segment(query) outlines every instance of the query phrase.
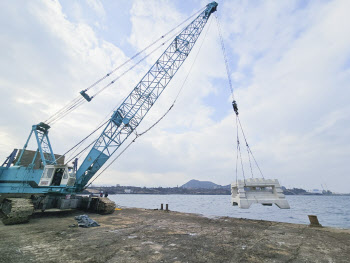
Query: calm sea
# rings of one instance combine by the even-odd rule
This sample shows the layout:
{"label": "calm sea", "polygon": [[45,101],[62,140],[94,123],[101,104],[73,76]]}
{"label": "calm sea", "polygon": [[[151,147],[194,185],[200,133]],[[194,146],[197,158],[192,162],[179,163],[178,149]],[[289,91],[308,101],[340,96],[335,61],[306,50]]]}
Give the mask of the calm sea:
{"label": "calm sea", "polygon": [[250,209],[241,209],[236,206],[232,206],[230,202],[231,197],[228,195],[156,195],[124,194],[122,195],[110,195],[109,198],[114,201],[120,206],[152,209],[159,208],[161,203],[165,204],[169,204],[169,209],[175,211],[200,214],[209,217],[226,216],[240,218],[244,218],[275,221],[292,223],[307,224],[309,223],[307,215],[317,215],[319,220],[322,225],[350,229],[350,196],[286,196],[286,197],[292,209],[280,209],[274,205],[270,207],[257,204],[252,205]]}

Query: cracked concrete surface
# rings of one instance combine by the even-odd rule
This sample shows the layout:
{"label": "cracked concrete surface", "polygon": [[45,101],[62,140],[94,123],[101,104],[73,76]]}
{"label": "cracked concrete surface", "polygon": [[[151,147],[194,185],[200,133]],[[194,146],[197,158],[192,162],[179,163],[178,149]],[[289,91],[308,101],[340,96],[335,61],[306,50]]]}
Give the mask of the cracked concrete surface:
{"label": "cracked concrete surface", "polygon": [[27,224],[8,226],[0,225],[0,262],[141,262],[349,262],[350,256],[350,230],[327,228],[311,228],[305,225],[301,225],[224,217],[212,219],[193,214],[180,213],[130,208],[126,208],[111,215],[87,214],[102,226],[88,229],[68,226],[75,224],[74,216],[83,213],[78,211],[64,212],[47,212],[43,214],[35,214],[31,221]]}

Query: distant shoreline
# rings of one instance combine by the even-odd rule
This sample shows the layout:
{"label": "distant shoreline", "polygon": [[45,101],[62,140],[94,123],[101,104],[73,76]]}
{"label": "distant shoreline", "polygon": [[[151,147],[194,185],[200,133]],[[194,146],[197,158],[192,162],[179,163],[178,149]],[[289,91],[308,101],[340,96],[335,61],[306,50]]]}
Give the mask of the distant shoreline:
{"label": "distant shoreline", "polygon": [[[231,195],[231,184],[225,185],[221,185],[208,181],[200,181],[195,179],[191,179],[191,180],[184,184],[180,186],[174,187],[146,187],[126,186],[122,186],[118,184],[114,186],[92,186],[88,188],[89,192],[98,193],[101,191],[107,192],[110,194],[147,194],[166,195],[170,194],[193,195]],[[350,196],[350,193],[346,193],[342,194],[334,193],[328,189],[313,189],[311,192],[301,188],[287,188],[281,185],[284,195],[299,195],[306,196],[304,195],[321,196]]]}
{"label": "distant shoreline", "polygon": [[[220,189],[182,189],[179,192],[173,191],[173,188],[159,188],[162,189],[160,192],[158,188],[139,188],[143,190],[131,190],[133,187],[125,188],[132,191],[126,193],[124,188],[123,191],[113,189],[117,187],[93,187],[85,190],[84,194],[85,193],[99,194],[102,190],[104,194],[106,192],[110,195],[122,194],[123,195],[128,195],[132,194],[137,195],[231,195],[230,190],[224,189],[226,190]],[[350,194],[330,194],[308,193],[296,194],[288,192],[283,193],[288,196],[350,196]],[[168,193],[167,189],[172,189]],[[158,189],[155,192],[154,189]],[[214,191],[219,190],[216,192]]]}

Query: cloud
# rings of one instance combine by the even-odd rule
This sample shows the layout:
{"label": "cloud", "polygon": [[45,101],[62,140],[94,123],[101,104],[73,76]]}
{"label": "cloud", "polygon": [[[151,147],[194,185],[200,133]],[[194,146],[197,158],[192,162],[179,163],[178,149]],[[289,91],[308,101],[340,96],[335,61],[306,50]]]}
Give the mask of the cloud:
{"label": "cloud", "polygon": [[96,13],[100,18],[105,18],[106,13],[104,8],[101,2],[97,0],[87,0],[88,7],[89,5]]}
{"label": "cloud", "polygon": [[160,37],[160,34],[168,32],[171,29],[181,21],[185,20],[185,16],[177,10],[173,2],[169,1],[150,2],[140,1],[134,1],[134,2],[130,11],[130,19],[132,23],[132,31],[129,40],[131,44],[139,49],[143,49],[148,40],[149,41]]}
{"label": "cloud", "polygon": [[[350,7],[348,1],[311,1],[302,6],[301,1],[263,1],[259,2],[237,1],[219,2],[218,10],[242,122],[250,145],[266,177],[280,179],[283,185],[318,189],[325,182],[331,190],[349,192],[349,170],[346,159],[350,152],[349,138],[350,132],[349,122],[350,110],[348,105],[350,73],[350,37],[345,26],[350,23],[346,11]],[[1,3],[0,25],[1,29],[0,48],[4,50],[0,64],[1,111],[0,130],[1,139],[7,138],[0,150],[1,156],[8,156],[13,148],[22,146],[32,124],[44,120],[85,88],[116,66],[125,61],[131,49],[139,51],[202,7],[193,1],[184,9],[180,2],[166,1],[134,1],[130,10],[131,31],[127,38],[131,47],[126,51],[102,38],[98,27],[92,27],[95,18],[71,21],[57,1],[27,2],[19,6]],[[147,186],[173,186],[180,185],[191,179],[210,180],[220,184],[227,184],[235,179],[236,143],[235,125],[215,21],[209,22],[187,60],[136,131],[142,132],[162,116],[172,103],[187,76],[187,81],[174,107],[166,117],[148,133],[140,138],[97,180],[96,184],[117,184]],[[50,135],[56,153],[62,153],[89,133],[133,88],[163,51],[159,50],[122,79],[90,103],[86,103],[73,113],[53,126]],[[111,12],[98,2],[93,2],[92,9],[101,16],[107,16]],[[246,150],[242,148],[246,169],[246,177],[250,174]],[[254,166],[254,176],[260,175]]]}
{"label": "cloud", "polygon": [[[19,8],[14,5],[3,4],[1,17],[7,23],[2,23],[2,33],[0,45],[5,52],[0,64],[2,72],[0,79],[1,91],[4,102],[0,104],[1,110],[5,113],[1,119],[1,129],[6,129],[11,137],[17,143],[10,148],[1,149],[2,154],[9,152],[11,148],[22,146],[32,124],[43,121],[73,98],[77,96],[79,91],[87,87],[114,67],[127,59],[123,52],[117,47],[97,37],[93,29],[86,24],[70,22],[62,11],[60,3],[56,1],[43,1],[41,2],[29,2]],[[120,100],[120,94],[127,94],[127,91],[118,91],[118,87],[114,86],[115,93],[108,90],[91,103],[83,106],[63,121],[56,124],[51,131],[52,141],[55,151],[62,153],[71,145],[81,139],[83,135],[88,134],[115,105],[116,101]],[[136,75],[132,73],[117,84],[124,85]],[[11,27],[6,26],[11,23]]]}
{"label": "cloud", "polygon": [[[234,35],[231,49],[241,58],[253,56],[249,63],[238,63],[237,69],[240,79],[235,83],[238,87],[237,96],[249,135],[253,140],[263,164],[268,170],[270,174],[278,176],[283,179],[290,185],[300,184],[310,188],[312,184],[319,185],[325,180],[335,190],[339,185],[329,178],[337,177],[339,181],[344,180],[349,171],[346,167],[346,149],[350,149],[348,139],[349,131],[345,124],[350,112],[345,98],[349,96],[349,70],[344,67],[345,62],[349,60],[349,37],[342,25],[350,23],[345,11],[349,6],[346,1],[335,1],[331,2],[315,2],[301,9],[297,9],[297,2],[285,8],[276,2],[267,20],[280,21],[276,23],[260,23],[269,12],[262,12],[264,8],[245,5],[246,9],[238,16],[233,16],[234,24],[245,25],[250,29],[240,31]],[[350,191],[345,187],[341,187],[342,191]],[[334,120],[338,118],[342,119],[342,123]],[[250,19],[253,13],[255,19]]]}

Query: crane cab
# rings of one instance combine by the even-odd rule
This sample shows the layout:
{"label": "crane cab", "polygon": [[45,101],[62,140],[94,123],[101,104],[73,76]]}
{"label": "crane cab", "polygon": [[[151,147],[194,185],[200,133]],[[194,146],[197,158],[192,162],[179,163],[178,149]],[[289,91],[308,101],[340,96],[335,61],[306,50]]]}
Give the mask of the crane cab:
{"label": "crane cab", "polygon": [[73,168],[67,165],[46,165],[44,169],[38,185],[41,186],[74,186],[76,179],[76,175]]}

